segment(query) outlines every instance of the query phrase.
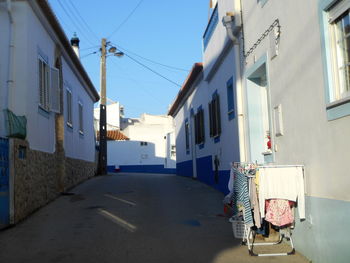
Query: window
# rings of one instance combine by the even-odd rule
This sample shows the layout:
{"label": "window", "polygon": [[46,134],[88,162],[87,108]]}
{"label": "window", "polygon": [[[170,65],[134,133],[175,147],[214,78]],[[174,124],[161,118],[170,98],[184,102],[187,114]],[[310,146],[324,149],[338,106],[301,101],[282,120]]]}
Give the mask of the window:
{"label": "window", "polygon": [[195,143],[198,144],[203,144],[204,142],[205,137],[204,130],[204,112],[202,108],[199,108],[197,112],[194,117],[195,123]]}
{"label": "window", "polygon": [[66,89],[66,95],[67,111],[67,125],[71,127],[72,127],[72,92],[68,89]]}
{"label": "window", "polygon": [[40,57],[39,56],[38,62],[39,92],[39,105],[43,110],[48,111],[49,111],[49,79],[50,69],[47,63]]}
{"label": "window", "polygon": [[51,111],[58,113],[60,112],[60,95],[59,74],[59,70],[55,68],[50,68],[48,64],[46,59],[39,55],[38,62],[38,74],[39,96],[39,107],[47,112]]}
{"label": "window", "polygon": [[332,57],[334,77],[334,87],[332,96],[335,100],[339,100],[350,96],[350,21],[349,10],[346,11],[334,20],[331,24]]}
{"label": "window", "polygon": [[189,123],[187,119],[185,122],[185,141],[186,151],[189,151],[190,147],[189,136]]}
{"label": "window", "polygon": [[257,0],[258,4],[259,2],[262,8],[266,3],[268,0]]}
{"label": "window", "polygon": [[350,115],[350,20],[349,15],[350,5],[350,1],[346,0],[339,1],[335,0],[319,0],[320,19],[322,47],[322,58],[325,72],[324,76],[325,80],[326,111],[328,120],[335,120]]}
{"label": "window", "polygon": [[208,45],[210,40],[217,25],[219,21],[218,8],[216,3],[216,5],[214,9],[210,19],[207,27],[203,36],[203,41],[204,51]]}
{"label": "window", "polygon": [[220,104],[219,95],[216,93],[214,93],[212,101],[209,104],[209,110],[210,130],[210,137],[216,137],[220,136],[221,132],[221,128],[220,109]]}
{"label": "window", "polygon": [[233,82],[233,78],[232,77],[227,81],[226,85],[227,89],[227,100],[228,110],[227,108],[228,114],[228,119],[231,120],[235,117],[234,96]]}
{"label": "window", "polygon": [[84,127],[83,112],[83,105],[80,101],[78,104],[79,121],[79,133],[83,134],[84,132]]}

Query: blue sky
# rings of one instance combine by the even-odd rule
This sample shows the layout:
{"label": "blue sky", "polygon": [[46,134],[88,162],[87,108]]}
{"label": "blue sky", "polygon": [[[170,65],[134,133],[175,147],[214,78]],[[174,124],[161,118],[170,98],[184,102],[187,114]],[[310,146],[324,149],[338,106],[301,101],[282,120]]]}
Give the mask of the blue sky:
{"label": "blue sky", "polygon": [[[100,53],[90,54],[99,50],[101,38],[105,37],[129,56],[120,57],[107,57],[107,97],[124,105],[126,117],[139,117],[141,113],[157,114],[166,114],[168,107],[176,97],[180,87],[171,82],[182,85],[194,63],[202,61],[202,37],[208,21],[209,0],[130,0],[126,1],[116,0],[102,0],[98,1],[86,0],[48,0],[57,16],[69,39],[76,33],[80,39],[80,48],[81,60],[97,90],[100,91]],[[128,57],[131,57],[159,74],[173,81],[170,82],[152,72]],[[166,67],[159,64],[170,66]]]}

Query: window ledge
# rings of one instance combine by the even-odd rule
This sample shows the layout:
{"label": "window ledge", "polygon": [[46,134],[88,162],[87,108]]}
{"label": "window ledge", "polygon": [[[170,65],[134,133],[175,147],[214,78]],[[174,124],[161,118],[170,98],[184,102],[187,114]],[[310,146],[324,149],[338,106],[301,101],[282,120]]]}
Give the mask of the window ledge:
{"label": "window ledge", "polygon": [[50,112],[42,107],[40,104],[38,107],[38,113],[44,117],[49,118],[50,116]]}
{"label": "window ledge", "polygon": [[347,103],[350,102],[350,97],[346,97],[341,99],[340,99],[326,105],[326,109],[328,110],[342,105]]}
{"label": "window ledge", "polygon": [[66,124],[68,128],[68,130],[73,131],[73,127],[71,123],[67,122]]}

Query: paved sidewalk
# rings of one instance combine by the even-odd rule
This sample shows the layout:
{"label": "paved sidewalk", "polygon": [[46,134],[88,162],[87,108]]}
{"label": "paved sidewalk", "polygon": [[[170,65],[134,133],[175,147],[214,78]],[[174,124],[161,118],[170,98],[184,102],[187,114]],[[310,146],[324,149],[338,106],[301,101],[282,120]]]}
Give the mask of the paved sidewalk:
{"label": "paved sidewalk", "polygon": [[247,247],[239,245],[241,240],[233,238],[231,225],[226,218],[219,216],[223,211],[222,203],[223,195],[219,192],[197,181],[187,178],[169,175],[119,174],[111,176],[96,177],[82,184],[71,191],[73,195],[62,196],[37,212],[23,222],[12,228],[0,232],[0,262],[9,263],[65,262],[74,263],[118,262],[123,263],[176,263],[213,263],[276,262],[280,263],[295,262],[309,262],[299,254],[281,257],[253,257],[248,254]]}

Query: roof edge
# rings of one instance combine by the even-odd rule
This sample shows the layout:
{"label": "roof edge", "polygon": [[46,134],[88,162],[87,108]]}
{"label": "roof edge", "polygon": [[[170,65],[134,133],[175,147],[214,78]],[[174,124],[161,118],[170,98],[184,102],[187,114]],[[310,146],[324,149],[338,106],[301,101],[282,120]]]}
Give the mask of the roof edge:
{"label": "roof edge", "polygon": [[81,76],[88,86],[89,89],[94,97],[94,102],[99,101],[100,97],[85,69],[71,46],[69,41],[66,36],[53,11],[50,5],[47,0],[37,0],[35,1],[47,18],[50,25],[53,29],[62,45],[65,49],[73,63],[81,75]]}
{"label": "roof edge", "polygon": [[180,105],[182,101],[190,90],[190,89],[195,81],[199,75],[203,70],[203,63],[199,62],[198,62],[193,65],[193,66],[191,70],[180,90],[176,98],[173,103],[168,112],[168,115],[174,117],[175,113]]}

